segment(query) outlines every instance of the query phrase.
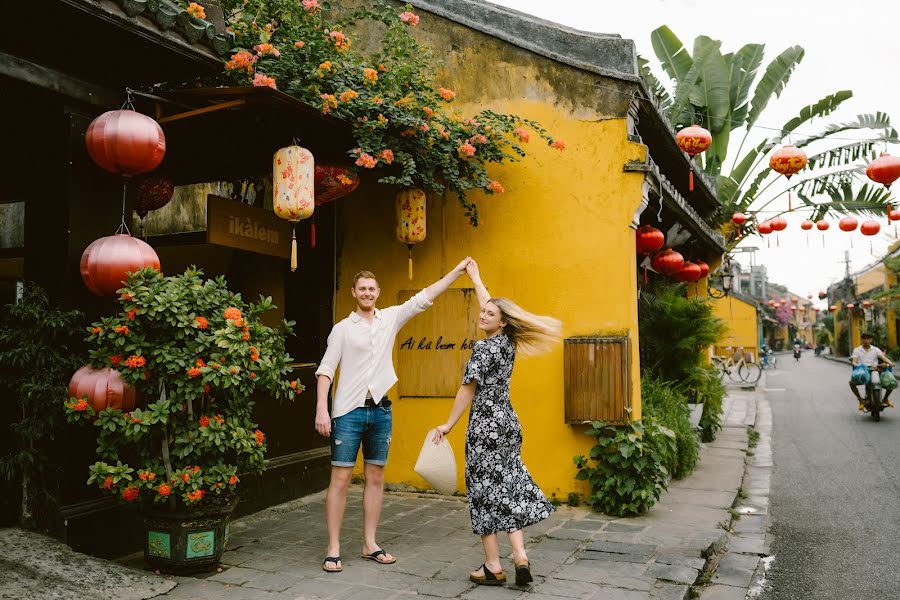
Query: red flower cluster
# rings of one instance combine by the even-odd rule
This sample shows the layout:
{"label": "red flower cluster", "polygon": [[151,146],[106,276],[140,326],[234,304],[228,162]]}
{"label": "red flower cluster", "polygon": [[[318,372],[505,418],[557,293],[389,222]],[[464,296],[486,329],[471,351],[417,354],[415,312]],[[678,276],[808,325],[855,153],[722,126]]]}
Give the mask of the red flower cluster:
{"label": "red flower cluster", "polygon": [[256,430],[255,435],[258,447],[262,445],[265,438],[264,434],[260,430]]}
{"label": "red flower cluster", "polygon": [[137,368],[142,367],[146,364],[146,360],[144,357],[136,355],[132,355],[125,361],[125,365],[130,368]]}
{"label": "red flower cluster", "polygon": [[100,333],[103,331],[102,327],[94,327],[91,329],[91,333],[95,334]]}
{"label": "red flower cluster", "polygon": [[205,493],[203,489],[199,489],[192,492],[186,494],[188,500],[192,502],[196,502],[202,499]]}
{"label": "red flower cluster", "polygon": [[157,489],[158,494],[163,497],[167,497],[171,493],[171,489],[168,484],[162,483]]}
{"label": "red flower cluster", "polygon": [[119,355],[114,355],[109,357],[111,364],[116,365],[120,364],[122,359],[123,358]]}
{"label": "red flower cluster", "polygon": [[235,485],[238,481],[238,477],[235,475],[233,475],[229,478],[228,483],[231,485]]}
{"label": "red flower cluster", "polygon": [[132,486],[128,486],[121,494],[122,499],[130,502],[136,500],[139,495],[139,491],[137,487]]}
{"label": "red flower cluster", "polygon": [[235,307],[230,307],[225,310],[223,315],[226,320],[232,320],[234,325],[240,328],[243,324],[241,311]]}
{"label": "red flower cluster", "polygon": [[200,316],[194,318],[195,323],[195,327],[199,329],[204,330],[208,328],[208,323],[207,318]]}
{"label": "red flower cluster", "polygon": [[224,423],[224,419],[220,414],[216,414],[213,418],[214,421],[220,424]]}
{"label": "red flower cluster", "polygon": [[113,479],[110,475],[105,478],[104,484],[104,488],[108,490],[112,488],[113,484]]}
{"label": "red flower cluster", "polygon": [[136,320],[135,319],[136,313],[136,309],[133,309],[127,312],[127,320],[132,321]]}
{"label": "red flower cluster", "polygon": [[143,471],[139,472],[139,479],[143,481],[151,481],[155,479],[155,473],[151,471]]}
{"label": "red flower cluster", "polygon": [[189,369],[188,368],[187,374],[188,376],[193,378],[198,376],[202,374],[200,368],[194,367]]}
{"label": "red flower cluster", "polygon": [[83,398],[75,402],[70,402],[65,405],[70,409],[77,411],[85,411],[88,406],[88,402]]}
{"label": "red flower cluster", "polygon": [[115,329],[115,333],[118,333],[126,336],[129,334],[129,330],[128,326],[117,326]]}
{"label": "red flower cluster", "polygon": [[127,292],[125,292],[120,295],[120,299],[124,301],[130,301],[134,299],[134,296]]}
{"label": "red flower cluster", "polygon": [[201,427],[205,427],[209,426],[210,421],[209,417],[204,415],[200,417],[199,422],[199,426]]}
{"label": "red flower cluster", "polygon": [[189,482],[191,478],[190,474],[188,473],[183,473],[181,476],[182,481],[185,483]]}

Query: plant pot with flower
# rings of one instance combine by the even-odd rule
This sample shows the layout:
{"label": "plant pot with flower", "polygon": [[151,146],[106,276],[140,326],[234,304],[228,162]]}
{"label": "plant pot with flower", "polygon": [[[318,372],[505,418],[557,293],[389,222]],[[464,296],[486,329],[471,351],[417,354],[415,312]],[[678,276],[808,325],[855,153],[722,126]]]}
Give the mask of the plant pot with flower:
{"label": "plant pot with flower", "polygon": [[[285,339],[294,324],[285,320],[278,329],[263,325],[260,315],[274,308],[269,297],[250,304],[228,290],[223,278],[204,280],[201,272],[191,268],[182,275],[167,277],[150,268],[132,274],[119,293],[119,313],[93,324],[88,334],[92,367],[113,369],[146,400],[146,405],[126,411],[89,396],[71,397],[63,403],[69,421],[96,426],[98,460],[90,468],[88,483],[116,496],[123,503],[140,506],[145,526],[144,553],[148,565],[169,572],[197,571],[216,567],[224,551],[230,518],[237,501],[241,476],[263,471],[267,439],[251,418],[256,397],[290,399],[304,390],[298,380],[288,380],[290,358],[285,351]],[[107,406],[97,413],[94,406]],[[107,394],[98,388],[94,394]]]}

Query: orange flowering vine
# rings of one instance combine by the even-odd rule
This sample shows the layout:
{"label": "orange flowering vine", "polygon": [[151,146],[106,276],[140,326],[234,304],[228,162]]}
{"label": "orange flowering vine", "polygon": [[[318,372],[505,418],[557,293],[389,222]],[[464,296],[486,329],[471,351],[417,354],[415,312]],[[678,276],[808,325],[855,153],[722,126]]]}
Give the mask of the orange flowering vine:
{"label": "orange flowering vine", "polygon": [[192,378],[199,376],[202,372],[200,368],[194,367],[191,368],[187,370],[187,375]]}
{"label": "orange flowering vine", "polygon": [[211,419],[207,416],[201,416],[198,422],[200,427],[205,427],[209,426],[210,420]]}
{"label": "orange flowering vine", "polygon": [[264,442],[265,436],[261,430],[257,429],[254,434],[256,439],[257,445],[258,446],[262,446],[263,442]]}
{"label": "orange flowering vine", "polygon": [[76,401],[71,401],[66,403],[66,407],[72,410],[79,411],[79,412],[84,411],[88,408],[88,402],[83,398]]}
{"label": "orange flowering vine", "polygon": [[171,493],[171,489],[169,485],[164,483],[157,488],[157,492],[160,496],[164,497],[168,497]]}
{"label": "orange flowering vine", "polygon": [[201,20],[206,18],[206,14],[203,6],[202,6],[196,2],[191,2],[186,10],[187,13],[196,18]]}
{"label": "orange flowering vine", "polygon": [[204,330],[208,328],[208,320],[204,317],[198,316],[194,318],[194,326],[198,329]]}
{"label": "orange flowering vine", "polygon": [[125,360],[125,365],[131,369],[142,367],[146,364],[146,359],[142,356],[134,355]]}
{"label": "orange flowering vine", "polygon": [[139,495],[139,488],[132,486],[127,486],[121,495],[122,499],[130,502],[136,500]]}

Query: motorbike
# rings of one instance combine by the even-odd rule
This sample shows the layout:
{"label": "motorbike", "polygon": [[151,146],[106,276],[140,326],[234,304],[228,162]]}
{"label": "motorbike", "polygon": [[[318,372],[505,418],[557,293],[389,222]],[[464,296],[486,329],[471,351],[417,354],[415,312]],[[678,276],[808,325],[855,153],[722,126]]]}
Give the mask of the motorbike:
{"label": "motorbike", "polygon": [[801,348],[799,344],[795,344],[793,348],[793,356],[796,361],[799,362],[801,355]]}
{"label": "motorbike", "polygon": [[883,408],[882,401],[882,390],[880,382],[879,369],[873,367],[870,371],[870,380],[865,387],[866,394],[865,395],[864,404],[866,411],[870,413],[874,421],[880,421],[880,414]]}
{"label": "motorbike", "polygon": [[821,356],[822,353],[824,349],[825,348],[821,345],[817,345],[815,348],[815,356],[817,357]]}

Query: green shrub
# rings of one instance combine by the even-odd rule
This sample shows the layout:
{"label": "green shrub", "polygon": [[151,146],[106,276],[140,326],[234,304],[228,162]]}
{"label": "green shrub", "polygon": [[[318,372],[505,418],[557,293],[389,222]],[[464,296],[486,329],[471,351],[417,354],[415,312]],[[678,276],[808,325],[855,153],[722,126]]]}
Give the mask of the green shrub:
{"label": "green shrub", "polygon": [[719,372],[715,367],[707,366],[696,368],[688,379],[676,385],[676,389],[683,392],[688,389],[692,392],[694,401],[703,404],[703,409],[700,420],[701,441],[706,442],[714,441],[717,432],[721,427],[722,404],[726,393],[726,389],[719,376]]}
{"label": "green shrub", "polygon": [[[624,426],[607,424],[601,421],[595,421],[590,429],[584,433],[597,438],[597,443],[591,450],[589,459],[580,455],[573,458],[578,470],[576,479],[588,482],[591,490],[587,502],[596,510],[615,516],[632,516],[642,514],[654,505],[667,485],[669,473],[664,463],[665,457],[675,453],[675,433],[652,420],[646,423],[636,421]],[[593,467],[588,464],[591,460],[597,464]]]}
{"label": "green shrub", "polygon": [[675,433],[675,452],[670,456],[664,458],[663,462],[673,478],[680,479],[690,474],[696,466],[699,455],[699,439],[690,422],[690,412],[686,397],[675,389],[672,384],[644,375],[641,380],[641,393],[644,422],[653,419]]}

